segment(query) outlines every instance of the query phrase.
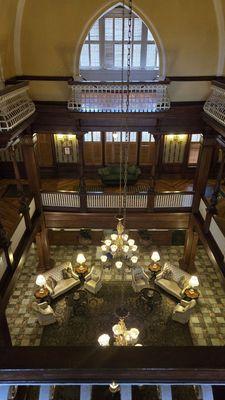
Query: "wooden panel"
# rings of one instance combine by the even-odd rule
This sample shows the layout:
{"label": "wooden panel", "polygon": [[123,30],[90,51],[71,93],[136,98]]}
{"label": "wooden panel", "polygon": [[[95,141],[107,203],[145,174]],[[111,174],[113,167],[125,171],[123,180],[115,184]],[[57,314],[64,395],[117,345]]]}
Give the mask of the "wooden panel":
{"label": "wooden panel", "polygon": [[[48,228],[93,228],[106,229],[115,228],[115,218],[113,214],[102,213],[101,215],[98,213],[76,213],[72,212],[68,213],[64,212],[45,212],[46,224]],[[169,213],[163,212],[161,213],[130,213],[127,219],[127,223],[126,225],[128,229],[149,229],[153,228],[158,229],[185,229],[188,227],[189,213]]]}
{"label": "wooden panel", "polygon": [[147,143],[141,143],[140,148],[140,165],[153,165],[154,161],[155,153],[155,143],[149,143],[145,142]]}
{"label": "wooden panel", "polygon": [[54,162],[53,155],[52,143],[52,139],[51,134],[47,133],[42,133],[37,135],[37,150],[38,162],[40,167],[49,167],[53,166]]}
{"label": "wooden panel", "polygon": [[[106,142],[105,145],[105,160],[106,164],[119,164],[120,160],[120,143],[114,142]],[[129,145],[129,153],[128,162],[131,164],[136,164],[137,162],[137,143],[132,141]],[[122,146],[124,150],[125,144],[126,143],[122,143]]]}
{"label": "wooden panel", "polygon": [[85,165],[102,165],[102,142],[84,142],[84,159]]}

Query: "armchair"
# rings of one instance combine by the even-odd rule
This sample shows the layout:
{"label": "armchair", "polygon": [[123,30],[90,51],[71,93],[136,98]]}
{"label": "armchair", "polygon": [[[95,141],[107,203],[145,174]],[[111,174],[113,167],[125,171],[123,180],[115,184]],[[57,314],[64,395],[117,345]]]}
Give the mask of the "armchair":
{"label": "armchair", "polygon": [[190,301],[181,300],[175,307],[173,311],[172,318],[175,321],[185,324],[189,321],[190,317],[191,314],[196,304],[196,301],[193,299]]}
{"label": "armchair", "polygon": [[132,270],[132,286],[135,292],[139,293],[142,289],[146,288],[149,288],[149,278],[148,276],[141,267],[137,267],[133,269]]}
{"label": "armchair", "polygon": [[102,270],[93,266],[91,269],[90,273],[85,276],[84,289],[85,289],[93,294],[95,294],[101,289],[102,285]]}
{"label": "armchair", "polygon": [[58,321],[57,320],[55,316],[55,314],[52,308],[47,302],[39,303],[33,302],[32,305],[33,310],[36,312],[38,320],[38,323],[42,326],[49,325],[54,323]]}

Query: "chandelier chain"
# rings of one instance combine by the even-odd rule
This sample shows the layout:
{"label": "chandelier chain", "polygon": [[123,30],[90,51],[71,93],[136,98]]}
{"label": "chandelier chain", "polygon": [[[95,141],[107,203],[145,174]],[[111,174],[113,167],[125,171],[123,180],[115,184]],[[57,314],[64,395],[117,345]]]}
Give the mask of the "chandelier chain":
{"label": "chandelier chain", "polygon": [[126,92],[126,130],[125,137],[124,160],[124,190],[123,203],[123,207],[124,227],[126,224],[126,216],[127,196],[127,181],[128,165],[129,151],[130,137],[130,133],[128,129],[128,117],[130,102],[130,89],[131,67],[131,56],[132,28],[132,13],[133,9],[132,0],[129,0],[129,8],[128,29],[128,33],[127,56],[127,83],[126,87],[127,91]]}

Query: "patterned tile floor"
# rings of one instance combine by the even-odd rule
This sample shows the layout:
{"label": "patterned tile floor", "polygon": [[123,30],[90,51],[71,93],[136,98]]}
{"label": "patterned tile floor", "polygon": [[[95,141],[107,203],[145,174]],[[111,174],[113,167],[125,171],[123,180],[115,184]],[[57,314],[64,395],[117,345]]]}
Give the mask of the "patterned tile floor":
{"label": "patterned tile floor", "polygon": [[[189,323],[189,327],[194,345],[225,345],[225,318],[224,314],[225,302],[225,290],[221,283],[219,278],[220,274],[219,271],[215,271],[203,247],[199,246],[197,252],[195,266],[196,264],[196,270],[195,274],[198,275],[201,287],[201,296],[196,307]],[[16,346],[39,346],[42,332],[42,328],[38,325],[36,317],[31,306],[33,301],[35,300],[33,296],[35,285],[37,258],[35,248],[33,245],[31,248],[8,305],[6,313],[13,344]],[[87,259],[87,263],[90,267],[96,260],[96,246],[91,246],[85,248],[70,246],[51,246],[51,255],[54,259],[57,265],[64,261],[71,261],[74,265],[78,251],[83,251]],[[178,260],[182,257],[183,251],[183,246],[162,246],[159,248],[162,264],[168,260],[175,265],[180,266]],[[144,266],[149,264],[151,251],[145,249],[141,249],[140,263]],[[105,282],[110,281],[117,281],[121,280],[121,275],[117,274],[111,275],[110,271],[106,269],[103,278]],[[125,274],[125,280],[131,281],[131,274],[127,271]],[[65,299],[62,297],[55,302],[61,302],[66,309]],[[57,315],[57,306],[56,308],[56,317]]]}

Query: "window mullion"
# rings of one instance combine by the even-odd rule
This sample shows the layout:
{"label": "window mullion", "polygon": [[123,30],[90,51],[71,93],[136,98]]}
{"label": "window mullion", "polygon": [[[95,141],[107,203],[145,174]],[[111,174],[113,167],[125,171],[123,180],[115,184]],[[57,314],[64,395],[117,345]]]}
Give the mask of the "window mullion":
{"label": "window mullion", "polygon": [[147,34],[148,30],[145,24],[143,23],[142,22],[142,27],[141,44],[141,69],[145,69],[146,67],[147,48]]}
{"label": "window mullion", "polygon": [[105,19],[100,19],[99,22],[99,49],[100,65],[100,69],[105,68],[105,42],[106,44],[105,37]]}

